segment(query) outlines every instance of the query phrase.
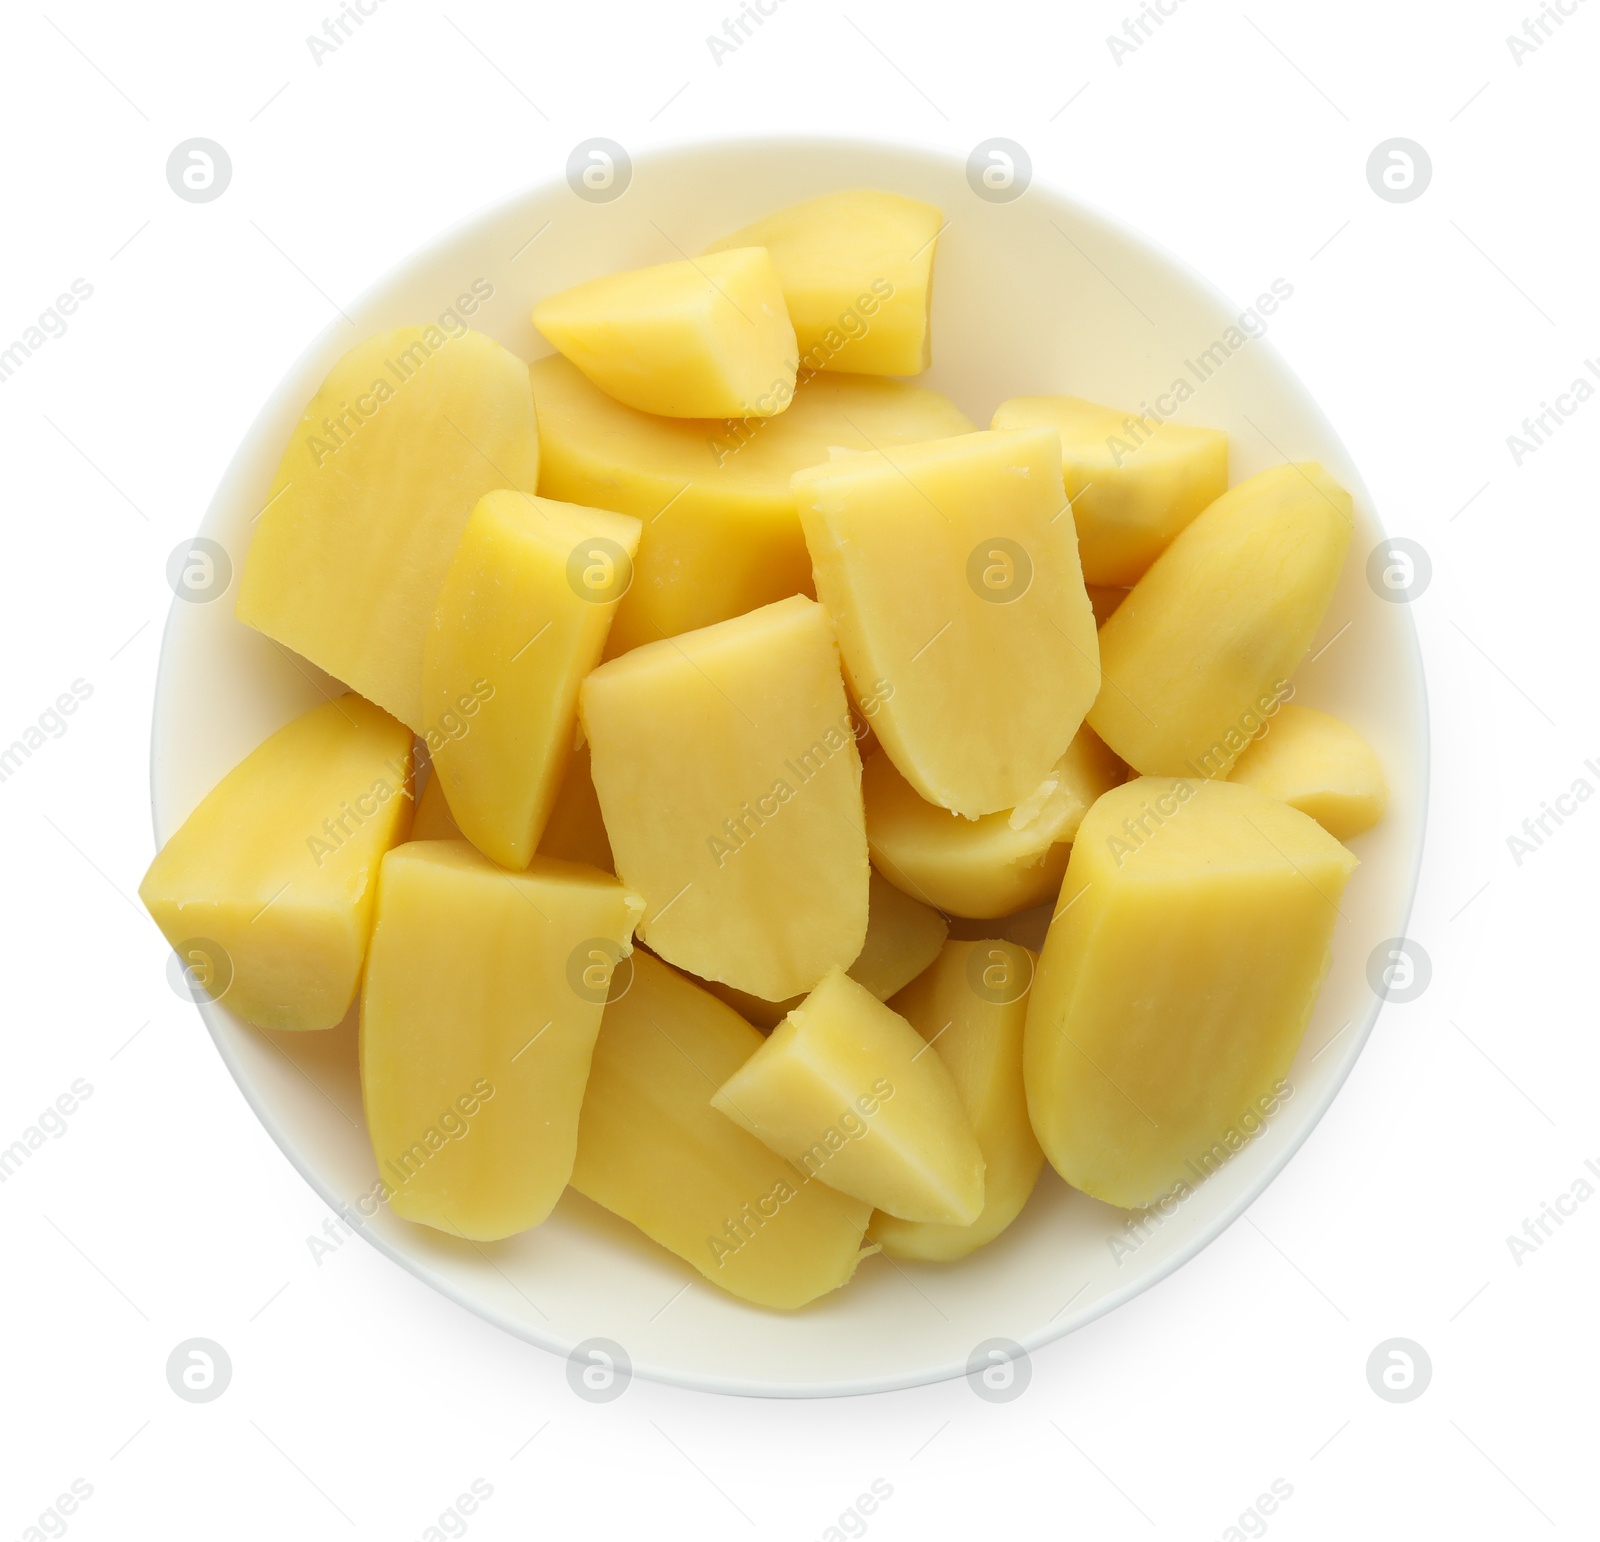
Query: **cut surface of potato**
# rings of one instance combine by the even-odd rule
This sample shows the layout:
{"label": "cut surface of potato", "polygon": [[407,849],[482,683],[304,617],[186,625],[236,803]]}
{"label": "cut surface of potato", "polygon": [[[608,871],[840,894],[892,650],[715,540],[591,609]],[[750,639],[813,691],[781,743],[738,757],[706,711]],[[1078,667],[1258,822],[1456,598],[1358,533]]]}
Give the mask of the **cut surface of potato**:
{"label": "cut surface of potato", "polygon": [[536,491],[539,446],[527,365],[484,335],[429,326],[386,331],[356,346],[335,365],[301,416],[257,521],[239,585],[238,618],[309,660],[423,734],[429,730],[422,702],[423,648],[442,582],[473,508],[483,495],[498,488]]}
{"label": "cut surface of potato", "polygon": [[423,655],[423,696],[434,767],[459,828],[479,849],[505,868],[523,869],[536,853],[569,758],[576,725],[576,701],[580,680],[598,662],[613,612],[630,579],[641,526],[631,517],[501,490],[483,497],[473,512],[442,586]]}
{"label": "cut surface of potato", "polygon": [[843,455],[796,475],[795,484],[819,596],[834,619],[847,674],[857,701],[873,704],[872,727],[884,750],[920,796],[970,818],[1013,807],[1036,788],[1071,742],[1099,688],[1099,653],[1093,616],[1080,571],[1072,522],[1060,486],[1058,437],[1053,429],[977,433],[885,450]]}
{"label": "cut surface of potato", "polygon": [[1107,793],[1093,806],[1079,830],[1031,995],[1025,1038],[1025,1079],[1032,1126],[1054,1168],[1074,1187],[1114,1205],[1138,1209],[1205,1178],[1259,1131],[1288,1091],[1285,1081],[1326,974],[1339,901],[1356,859],[1310,818],[1252,788],[1216,781],[1139,778]]}
{"label": "cut surface of potato", "polygon": [[708,253],[749,246],[765,247],[771,254],[798,340],[802,369],[832,369],[879,375],[915,375],[931,363],[929,309],[935,247],[944,219],[936,207],[893,193],[862,189],[829,194],[776,212],[709,246]]}
{"label": "cut surface of potato", "polygon": [[1092,585],[1127,587],[1136,582],[1177,533],[1228,489],[1228,440],[1223,431],[1144,418],[1072,396],[1017,397],[1000,405],[991,423],[997,430],[1049,425],[1059,431],[1062,442],[1064,489],[1072,504],[1085,580]]}
{"label": "cut surface of potato", "polygon": [[1123,780],[1127,769],[1085,725],[1041,784],[1016,807],[969,820],[919,798],[885,754],[874,755],[863,764],[863,791],[869,847],[875,870],[908,894],[951,915],[980,919],[1002,918],[1055,897],[1066,867],[1069,844],[1087,810],[1100,795]]}
{"label": "cut surface of potato", "polygon": [[157,854],[139,888],[141,899],[194,981],[246,1021],[265,1029],[312,1030],[332,1028],[344,1018],[357,992],[369,938],[379,863],[386,850],[406,839],[412,820],[412,731],[360,696],[348,694],[322,704],[276,731],[221,780]]}
{"label": "cut surface of potato", "polygon": [[745,418],[773,416],[787,406],[795,387],[798,351],[773,259],[764,248],[754,244],[683,261],[596,278],[538,302],[533,311],[533,324],[596,385],[618,401],[642,411],[678,418]]}
{"label": "cut surface of potato", "polygon": [[1228,780],[1252,787],[1309,815],[1336,839],[1344,842],[1379,823],[1387,802],[1386,785],[1378,758],[1366,740],[1352,727],[1327,713],[1286,702],[1236,762]]}
{"label": "cut surface of potato", "polygon": [[733,1011],[643,950],[634,953],[632,986],[606,1007],[592,1062],[580,1123],[572,1184],[582,1195],[622,1217],[698,1270],[706,1279],[743,1299],[774,1308],[797,1308],[847,1282],[856,1268],[871,1207],[805,1176],[711,1107],[710,1093],[754,1054],[762,1037]]}
{"label": "cut surface of potato", "polygon": [[947,1067],[908,1023],[840,970],[833,970],[716,1092],[711,1105],[811,1177],[901,1218],[969,1225],[984,1208],[984,1160]]}
{"label": "cut surface of potato", "polygon": [[1098,634],[1106,684],[1088,715],[1092,727],[1119,756],[1143,775],[1224,777],[1272,708],[1286,697],[1289,678],[1307,651],[1331,600],[1353,531],[1351,496],[1317,464],[1286,464],[1261,473],[1227,492],[1183,530],[1132,590]]}
{"label": "cut surface of potato", "polygon": [[949,1070],[984,1157],[985,1204],[977,1220],[966,1227],[907,1221],[880,1212],[875,1215],[868,1235],[893,1257],[934,1261],[955,1261],[991,1241],[1016,1218],[1034,1189],[1045,1158],[1029,1122],[1023,1079],[1023,1039],[1030,988],[1038,959],[1027,948],[999,939],[947,942],[936,963],[889,1003],[927,1040]]}
{"label": "cut surface of potato", "polygon": [[638,412],[606,396],[558,354],[535,363],[530,371],[541,437],[540,491],[544,496],[627,513],[644,523],[633,585],[619,607],[608,644],[609,655],[732,617],[795,593],[811,593],[811,567],[790,482],[794,471],[826,461],[832,446],[862,449],[969,432],[973,426],[948,398],[904,382],[849,375],[821,375],[799,386],[789,407],[775,418],[744,421],[669,419]]}
{"label": "cut surface of potato", "polygon": [[648,901],[639,936],[671,963],[770,1000],[781,1000],[858,957],[866,935],[869,867],[861,812],[860,769],[831,626],[818,603],[797,595],[724,623],[643,647],[599,667],[582,683],[580,705],[594,782],[620,876]]}
{"label": "cut surface of potato", "polygon": [[508,1236],[544,1221],[567,1183],[572,1169],[580,1110],[613,965],[628,952],[642,902],[612,877],[574,864],[538,859],[526,873],[507,873],[463,841],[414,842],[391,851],[383,865],[361,1014],[361,1078],[369,1135],[395,1214],[480,1242]]}

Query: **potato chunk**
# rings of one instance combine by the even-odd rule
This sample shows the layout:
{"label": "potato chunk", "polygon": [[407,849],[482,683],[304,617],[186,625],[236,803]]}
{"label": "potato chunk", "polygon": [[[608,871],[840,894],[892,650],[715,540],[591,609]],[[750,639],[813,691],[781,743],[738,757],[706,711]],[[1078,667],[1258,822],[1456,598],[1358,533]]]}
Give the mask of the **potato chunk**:
{"label": "potato chunk", "polygon": [[1175,536],[1228,488],[1228,438],[1223,431],[1143,418],[1070,395],[1014,398],[997,408],[991,426],[997,430],[1049,425],[1061,433],[1065,493],[1072,503],[1085,579],[1090,584],[1125,588],[1136,582]]}
{"label": "potato chunk", "polygon": [[534,363],[531,372],[542,447],[539,491],[545,496],[634,515],[644,526],[632,587],[620,606],[607,647],[610,655],[738,615],[793,594],[811,592],[811,568],[789,479],[796,470],[827,460],[831,446],[861,449],[968,432],[973,426],[945,396],[900,382],[845,375],[821,376],[799,386],[788,409],[775,418],[744,421],[667,419],[637,412],[600,392],[570,362],[558,355]]}
{"label": "potato chunk", "polygon": [[833,970],[717,1091],[711,1105],[809,1176],[903,1219],[969,1225],[979,1217],[984,1203],[984,1159],[948,1069],[908,1022],[839,970]]}
{"label": "potato chunk", "polygon": [[1060,487],[1058,437],[1052,428],[973,434],[887,450],[845,455],[797,474],[795,484],[819,596],[835,620],[846,671],[857,701],[874,703],[872,726],[885,751],[920,796],[970,818],[1011,808],[1033,791],[1069,746],[1100,686],[1095,621],[1080,571],[1072,520]]}
{"label": "potato chunk", "polygon": [[1085,725],[1042,783],[1019,806],[970,821],[919,798],[885,754],[873,755],[863,766],[863,788],[869,849],[876,869],[905,892],[951,915],[980,919],[1004,917],[1051,899],[1060,887],[1071,842],[1084,815],[1100,795],[1123,780],[1127,769]]}
{"label": "potato chunk", "polygon": [[436,730],[429,740],[434,767],[459,828],[481,851],[506,868],[523,869],[533,857],[555,801],[575,733],[578,683],[598,661],[616,604],[628,582],[641,526],[631,517],[501,490],[478,502],[443,583],[423,657],[424,710],[435,725],[459,725],[459,734]]}
{"label": "potato chunk", "polygon": [[1292,703],[1282,705],[1264,732],[1254,739],[1232,768],[1229,781],[1256,789],[1309,815],[1337,840],[1346,841],[1380,822],[1388,796],[1381,767],[1372,748],[1355,729],[1328,714]]}
{"label": "potato chunk", "polygon": [[1224,777],[1287,686],[1322,621],[1340,574],[1353,529],[1351,496],[1315,463],[1274,467],[1229,490],[1177,536],[1099,631],[1101,658],[1108,684],[1089,714],[1089,722],[1111,748],[1142,775]]}
{"label": "potato chunk", "polygon": [[794,1309],[844,1284],[854,1273],[871,1207],[807,1177],[711,1108],[709,1097],[764,1041],[730,1009],[646,952],[637,951],[631,988],[606,1007],[583,1104],[571,1184],[587,1198],[622,1217],[733,1295],[768,1307]]}
{"label": "potato chunk", "polygon": [[798,349],[772,258],[760,245],[752,244],[702,257],[598,278],[542,300],[533,308],[533,324],[602,391],[634,409],[675,418],[743,418],[772,416],[787,407],[795,386]]}
{"label": "potato chunk", "polygon": [[362,697],[350,693],[320,705],[275,732],[222,779],[164,845],[141,882],[140,897],[168,941],[193,965],[191,976],[248,1023],[276,1030],[324,1030],[340,1023],[355,997],[368,944],[379,863],[386,850],[406,839],[412,820],[412,733]]}
{"label": "potato chunk", "polygon": [[544,1221],[571,1175],[581,1107],[613,962],[627,952],[643,902],[615,879],[578,865],[540,859],[525,873],[509,874],[462,841],[413,842],[390,852],[383,865],[361,1016],[361,1076],[369,1135],[394,1213],[474,1241],[506,1237]]}
{"label": "potato chunk", "polygon": [[914,375],[931,364],[929,313],[934,252],[944,219],[936,207],[893,193],[862,189],[828,194],[774,213],[707,247],[711,254],[738,247],[761,246],[770,250],[798,340],[803,369],[835,369],[875,375]]}
{"label": "potato chunk", "polygon": [[620,875],[649,902],[639,936],[667,960],[702,976],[775,1001],[808,987],[835,965],[846,966],[861,952],[867,924],[868,864],[860,801],[860,766],[827,613],[812,600],[795,596],[732,620],[640,648],[595,670],[582,684],[580,705],[595,786]]}
{"label": "potato chunk", "polygon": [[1025,1080],[1032,1125],[1051,1163],[1070,1185],[1114,1205],[1138,1209],[1204,1177],[1258,1131],[1279,1097],[1326,973],[1340,897],[1357,860],[1309,817],[1251,788],[1223,782],[1142,777],[1106,793],[1080,826],[1031,996],[1025,1038]]}
{"label": "potato chunk", "polygon": [[934,965],[889,1003],[927,1040],[949,1070],[985,1160],[985,1204],[977,1220],[965,1227],[903,1220],[878,1211],[868,1235],[893,1257],[934,1261],[958,1260],[992,1240],[1016,1218],[1034,1189],[1045,1158],[1029,1122],[1022,1071],[1024,1025],[1037,956],[1018,944],[996,939],[948,942]]}
{"label": "potato chunk", "polygon": [[469,330],[453,336],[432,325],[386,332],[357,345],[334,366],[301,417],[260,514],[240,581],[237,616],[371,699],[421,734],[429,730],[422,702],[423,649],[443,579],[475,504],[494,489],[536,490],[539,445],[526,365],[489,338]]}

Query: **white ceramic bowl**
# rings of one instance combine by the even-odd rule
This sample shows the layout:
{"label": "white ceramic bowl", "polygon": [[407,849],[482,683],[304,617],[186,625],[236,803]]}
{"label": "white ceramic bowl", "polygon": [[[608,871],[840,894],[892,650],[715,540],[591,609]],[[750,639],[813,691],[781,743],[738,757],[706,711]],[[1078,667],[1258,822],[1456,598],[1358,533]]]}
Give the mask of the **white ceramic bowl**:
{"label": "white ceramic bowl", "polygon": [[[763,1311],[726,1296],[625,1224],[570,1191],[545,1226],[501,1244],[475,1247],[381,1212],[361,1226],[370,1241],[420,1278],[510,1332],[562,1355],[592,1336],[620,1343],[638,1373],[703,1390],[789,1396],[881,1391],[963,1374],[978,1344],[1000,1337],[1034,1350],[1117,1306],[1182,1264],[1230,1224],[1286,1165],[1343,1083],[1378,1013],[1366,962],[1378,943],[1403,934],[1420,858],[1427,774],[1425,690],[1408,607],[1380,599],[1366,578],[1367,557],[1383,537],[1354,466],[1324,418],[1266,341],[1251,339],[1222,359],[1216,348],[1252,297],[1231,304],[1168,255],[1038,184],[1006,203],[979,196],[964,162],[947,154],[877,143],[791,139],[683,147],[640,158],[622,197],[590,203],[559,178],[477,216],[395,270],[309,348],[258,416],[214,497],[201,531],[230,552],[235,581],[216,603],[175,602],[165,634],[154,713],[152,783],[155,835],[164,841],[222,774],[279,725],[318,701],[327,678],[233,619],[232,602],[253,523],[296,415],[339,354],[372,331],[433,318],[480,278],[494,289],[472,323],[526,358],[549,351],[528,321],[534,299],[600,273],[674,259],[775,208],[834,189],[874,185],[932,201],[946,212],[933,297],[934,366],[921,381],[948,394],[980,425],[1010,396],[1064,391],[1133,408],[1187,377],[1196,390],[1179,419],[1229,430],[1234,481],[1287,458],[1320,460],[1355,496],[1357,528],[1345,574],[1316,647],[1338,639],[1297,675],[1298,699],[1344,716],[1372,741],[1388,774],[1392,800],[1383,824],[1353,844],[1363,863],[1349,886],[1330,975],[1291,1076],[1294,1094],[1256,1140],[1122,1256],[1123,1214],[1070,1190],[1047,1168],[1029,1207],[1006,1234],[963,1264],[939,1267],[867,1259],[851,1286],[794,1315]],[[207,1002],[202,1013],[222,1056],[267,1129],[317,1192],[341,1212],[373,1186],[376,1170],[361,1121],[354,1018],[327,1035],[263,1034]]]}

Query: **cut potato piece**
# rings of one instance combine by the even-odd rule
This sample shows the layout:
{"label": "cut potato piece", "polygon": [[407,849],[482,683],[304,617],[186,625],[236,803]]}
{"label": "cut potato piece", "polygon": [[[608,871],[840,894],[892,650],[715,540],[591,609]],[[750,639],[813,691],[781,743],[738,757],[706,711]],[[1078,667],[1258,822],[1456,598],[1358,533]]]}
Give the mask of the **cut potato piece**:
{"label": "cut potato piece", "polygon": [[1185,526],[1228,489],[1228,439],[1223,431],[1143,418],[1073,396],[1020,397],[1003,403],[993,415],[993,429],[1047,426],[1058,429],[1062,443],[1064,487],[1073,509],[1084,576],[1090,585],[1132,586]]}
{"label": "cut potato piece", "polygon": [[701,257],[597,278],[540,301],[531,313],[534,325],[600,389],[631,408],[675,418],[766,418],[784,410],[794,394],[798,349],[773,260],[764,248],[754,244]]}
{"label": "cut potato piece", "polygon": [[618,610],[607,648],[611,657],[644,643],[716,623],[796,593],[811,593],[811,567],[789,480],[795,471],[827,460],[832,445],[860,449],[969,432],[973,426],[944,396],[902,382],[841,375],[820,377],[800,385],[789,408],[776,418],[745,421],[665,419],[634,411],[601,392],[559,354],[533,364],[531,374],[543,448],[539,492],[548,497],[624,512],[644,522],[633,585]]}
{"label": "cut potato piece", "polygon": [[595,670],[582,684],[580,705],[595,786],[620,875],[649,902],[639,936],[666,959],[696,974],[775,1001],[807,988],[835,965],[848,965],[860,953],[866,933],[869,871],[860,800],[860,769],[831,626],[821,606],[796,595],[731,621],[640,648]]}
{"label": "cut potato piece", "polygon": [[[869,900],[867,934],[861,952],[846,972],[880,999],[885,1001],[927,969],[938,955],[948,931],[948,924],[939,912],[903,893],[874,871],[869,874]],[[718,982],[703,982],[709,990],[756,1027],[769,1031],[804,1000],[804,991],[780,1002],[769,1001]]]}
{"label": "cut potato piece", "polygon": [[613,962],[628,953],[642,901],[610,876],[573,864],[540,860],[526,873],[508,874],[463,841],[413,842],[392,851],[384,861],[362,1004],[360,1059],[368,1130],[392,1211],[408,1219],[477,1241],[507,1237],[544,1221],[571,1176],[579,1115]]}
{"label": "cut potato piece", "polygon": [[430,740],[434,767],[460,830],[485,854],[507,868],[525,868],[538,848],[574,739],[578,683],[598,662],[613,613],[630,577],[641,526],[635,518],[502,490],[478,502],[443,583],[423,656],[424,709],[437,730]]}
{"label": "cut potato piece", "polygon": [[1326,973],[1340,897],[1357,860],[1310,818],[1252,788],[1229,783],[1141,777],[1103,795],[1082,822],[1031,995],[1025,1041],[1025,1078],[1032,1125],[1051,1163],[1070,1185],[1126,1209],[1144,1207],[1209,1174],[1258,1131],[1277,1103]]}
{"label": "cut potato piece", "polygon": [[905,1020],[836,968],[717,1091],[711,1105],[811,1177],[901,1218],[969,1225],[984,1208],[984,1160],[947,1067]]}
{"label": "cut potato piece", "polygon": [[1387,791],[1381,767],[1371,747],[1357,731],[1335,717],[1307,707],[1286,703],[1234,764],[1229,781],[1256,789],[1309,815],[1336,839],[1344,842],[1379,823],[1386,805]]}
{"label": "cut potato piece", "polygon": [[425,735],[431,730],[422,703],[423,649],[442,583],[472,510],[484,493],[507,487],[534,493],[539,469],[535,412],[525,364],[490,339],[471,330],[449,336],[435,325],[387,331],[360,344],[338,361],[306,408],[283,457],[256,526],[240,581],[238,618],[303,656]]}
{"label": "cut potato piece", "polygon": [[893,1257],[931,1261],[953,1261],[990,1242],[1016,1218],[1034,1189],[1045,1158],[1029,1123],[1023,1080],[1023,1038],[1029,991],[1038,960],[1028,949],[1000,939],[947,942],[936,963],[889,1003],[928,1041],[949,1070],[984,1157],[985,1204],[981,1215],[967,1227],[905,1221],[881,1212],[874,1216],[868,1236]]}
{"label": "cut potato piece", "polygon": [[371,703],[351,693],[324,703],[279,729],[222,779],[160,850],[140,885],[140,898],[194,980],[248,1023],[278,1031],[333,1028],[343,1019],[356,995],[368,943],[379,863],[385,851],[406,838],[412,820],[412,733]]}
{"label": "cut potato piece", "polygon": [[795,484],[819,595],[837,626],[844,665],[857,700],[875,704],[872,726],[886,753],[922,797],[970,818],[1012,807],[1034,790],[1069,746],[1100,686],[1096,628],[1078,562],[1072,519],[1059,486],[1059,437],[1049,428],[985,433],[844,456],[797,474]]}
{"label": "cut potato piece", "polygon": [[809,1178],[715,1111],[709,1101],[714,1088],[744,1064],[764,1040],[726,1006],[642,949],[634,954],[632,987],[606,1007],[583,1105],[571,1185],[587,1198],[624,1218],[731,1294],[767,1307],[795,1309],[849,1281],[857,1264],[871,1207]]}
{"label": "cut potato piece", "polygon": [[1182,531],[1130,593],[1098,634],[1106,683],[1088,717],[1093,728],[1119,756],[1142,774],[1222,777],[1288,689],[1288,681],[1317,632],[1336,585],[1353,530],[1351,497],[1317,464],[1286,464],[1259,474],[1229,491]]}
{"label": "cut potato piece", "polygon": [[952,915],[985,920],[1006,916],[1054,898],[1067,866],[1068,846],[1088,808],[1105,792],[1122,781],[1127,770],[1089,728],[1084,726],[1041,784],[1016,808],[968,820],[919,798],[884,753],[871,757],[864,765],[863,790],[869,847],[876,870],[905,892]]}
{"label": "cut potato piece", "polygon": [[879,375],[914,375],[931,363],[929,316],[933,260],[944,218],[936,207],[893,193],[863,189],[830,194],[781,210],[709,246],[710,254],[752,245],[770,250],[798,340],[802,370],[832,369]]}

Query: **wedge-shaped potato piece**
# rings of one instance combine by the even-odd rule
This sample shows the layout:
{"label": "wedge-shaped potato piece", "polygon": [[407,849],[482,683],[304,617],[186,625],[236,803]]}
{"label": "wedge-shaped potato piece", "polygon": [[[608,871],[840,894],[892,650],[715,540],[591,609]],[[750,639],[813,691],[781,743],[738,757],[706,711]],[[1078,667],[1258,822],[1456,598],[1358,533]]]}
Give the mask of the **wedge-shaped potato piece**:
{"label": "wedge-shaped potato piece", "polygon": [[811,1177],[901,1218],[968,1225],[978,1218],[984,1201],[984,1160],[948,1069],[907,1022],[839,969],[831,972],[716,1092],[711,1105]]}
{"label": "wedge-shaped potato piece", "polygon": [[610,876],[573,864],[539,858],[527,873],[509,874],[462,841],[410,842],[384,859],[362,1005],[360,1050],[363,1098],[372,1146],[395,1214],[480,1242],[505,1237],[544,1221],[569,1180],[590,1062],[614,962],[628,953],[642,901]]}
{"label": "wedge-shaped potato piece", "polygon": [[614,611],[630,579],[641,526],[635,518],[503,490],[479,501],[443,583],[423,657],[424,710],[437,725],[459,711],[467,718],[459,735],[439,734],[430,740],[435,768],[458,826],[479,849],[506,868],[523,869],[533,857],[555,801],[574,737],[579,681],[597,664]]}
{"label": "wedge-shaped potato piece", "polygon": [[829,194],[777,212],[711,245],[709,253],[760,245],[770,251],[799,343],[802,369],[833,369],[880,375],[914,375],[931,364],[929,310],[935,245],[944,221],[938,208],[897,194],[863,189]]}
{"label": "wedge-shaped potato piece", "polygon": [[829,618],[814,601],[796,596],[730,621],[638,649],[593,671],[582,684],[580,706],[595,786],[620,875],[648,901],[639,937],[668,960],[698,975],[777,1001],[859,955],[866,935],[869,867],[860,804],[860,771]]}
{"label": "wedge-shaped potato piece", "polygon": [[1099,656],[1093,615],[1080,572],[1071,516],[1060,488],[1058,437],[1050,428],[986,433],[843,456],[797,474],[795,484],[819,596],[835,620],[846,671],[857,700],[875,702],[872,726],[886,753],[922,797],[970,818],[1012,807],[1036,788],[1071,742],[1099,688]]}
{"label": "wedge-shaped potato piece", "polygon": [[849,1281],[858,1261],[871,1207],[811,1179],[711,1108],[709,1093],[760,1048],[762,1037],[732,1010],[642,949],[634,954],[632,986],[606,1007],[583,1106],[572,1184],[582,1195],[622,1217],[734,1296],[768,1307],[795,1309]]}
{"label": "wedge-shaped potato piece", "polygon": [[1140,778],[1102,796],[1081,825],[1031,995],[1025,1039],[1025,1078],[1032,1125],[1051,1163],[1070,1185],[1114,1205],[1139,1209],[1204,1176],[1259,1129],[1295,1056],[1326,972],[1340,897],[1357,860],[1310,818],[1252,788],[1214,781]]}
{"label": "wedge-shaped potato piece", "polygon": [[425,735],[429,731],[422,704],[422,653],[441,585],[473,507],[486,492],[503,487],[535,492],[538,468],[536,420],[525,364],[487,337],[467,330],[453,336],[431,325],[387,331],[360,344],[338,362],[306,408],[285,453],[258,519],[239,585],[238,618],[302,655]]}
{"label": "wedge-shaped potato piece", "polygon": [[666,419],[634,411],[597,390],[571,363],[557,354],[531,366],[542,443],[541,494],[634,515],[644,526],[632,587],[622,602],[607,646],[610,654],[730,618],[795,593],[812,593],[811,568],[789,480],[795,471],[827,460],[831,446],[864,449],[968,432],[974,427],[946,397],[902,382],[846,375],[820,376],[800,385],[789,408],[776,418],[743,421]]}
{"label": "wedge-shaped potato piece", "polygon": [[977,1220],[966,1226],[906,1221],[878,1211],[868,1235],[893,1257],[934,1261],[958,1260],[992,1240],[1014,1220],[1033,1191],[1045,1158],[1029,1123],[1023,1080],[1023,1034],[1036,956],[1015,942],[988,940],[947,942],[936,963],[889,1003],[927,1040],[949,1070],[984,1158],[985,1204]]}
{"label": "wedge-shaped potato piece", "polygon": [[[880,1000],[887,1000],[928,968],[938,955],[948,933],[948,923],[938,911],[906,895],[874,871],[870,873],[867,934],[861,952],[846,972]],[[706,988],[755,1026],[767,1032],[805,1000],[803,992],[779,1002],[769,1001],[718,982],[705,982]]]}
{"label": "wedge-shaped potato piece", "polygon": [[1140,417],[1072,396],[1017,397],[999,406],[991,427],[1004,430],[1047,425],[1060,431],[1065,492],[1072,503],[1084,576],[1088,584],[1126,587],[1135,583],[1181,530],[1228,489],[1228,439],[1223,431]]}
{"label": "wedge-shaped potato piece", "polygon": [[1264,732],[1254,739],[1236,762],[1228,780],[1250,786],[1311,816],[1338,841],[1346,841],[1379,823],[1386,806],[1387,790],[1379,760],[1369,744],[1355,729],[1329,714],[1291,703],[1282,705]]}
{"label": "wedge-shaped potato piece", "polygon": [[798,359],[796,340],[771,256],[757,244],[595,279],[542,300],[533,308],[533,324],[600,389],[631,408],[675,418],[760,418],[780,413],[793,397]]}
{"label": "wedge-shaped potato piece", "polygon": [[919,798],[885,754],[873,755],[863,766],[863,790],[869,848],[876,870],[905,892],[951,915],[980,919],[1004,917],[1054,898],[1065,871],[1070,843],[1090,806],[1105,792],[1122,781],[1127,770],[1088,727],[1083,727],[1040,785],[1015,808],[969,820]]}
{"label": "wedge-shaped potato piece", "polygon": [[412,820],[412,733],[371,703],[351,693],[324,703],[279,729],[222,779],[160,850],[140,885],[140,898],[195,980],[248,1023],[276,1030],[330,1029],[342,1020],[356,995],[368,943],[379,862],[387,849],[406,839]]}
{"label": "wedge-shaped potato piece", "polygon": [[1229,491],[1183,530],[1128,595],[1098,634],[1106,684],[1089,715],[1089,722],[1110,747],[1141,774],[1223,777],[1285,690],[1322,621],[1340,574],[1353,529],[1351,498],[1317,463],[1272,467]]}

